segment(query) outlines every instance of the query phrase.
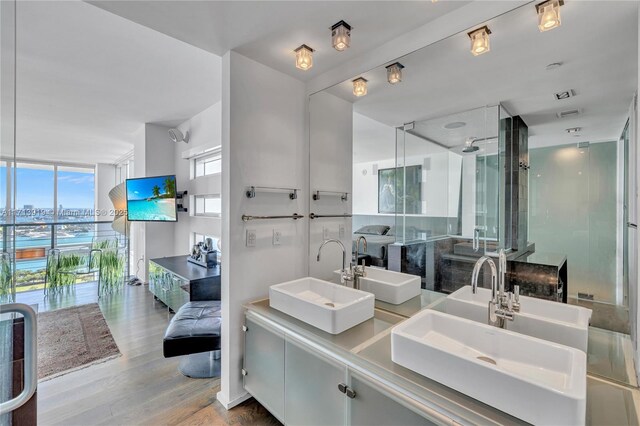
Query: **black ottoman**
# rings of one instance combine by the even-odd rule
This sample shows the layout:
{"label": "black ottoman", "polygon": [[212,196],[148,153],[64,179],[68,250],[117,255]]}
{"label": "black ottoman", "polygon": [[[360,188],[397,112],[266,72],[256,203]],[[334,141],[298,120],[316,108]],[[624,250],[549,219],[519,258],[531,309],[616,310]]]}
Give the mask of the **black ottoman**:
{"label": "black ottoman", "polygon": [[163,344],[164,358],[187,355],[180,363],[179,370],[186,376],[194,378],[205,378],[220,377],[220,355],[221,303],[218,299],[214,301],[197,301],[189,302],[181,307],[172,319],[165,333]]}

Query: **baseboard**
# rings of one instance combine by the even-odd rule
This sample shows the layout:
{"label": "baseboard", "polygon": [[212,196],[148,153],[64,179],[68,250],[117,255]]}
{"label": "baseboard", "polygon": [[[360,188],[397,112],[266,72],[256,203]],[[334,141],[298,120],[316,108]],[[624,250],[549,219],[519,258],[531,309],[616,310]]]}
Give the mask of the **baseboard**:
{"label": "baseboard", "polygon": [[226,410],[228,410],[238,405],[252,397],[248,392],[232,400],[227,400],[225,396],[220,392],[216,393],[216,398]]}

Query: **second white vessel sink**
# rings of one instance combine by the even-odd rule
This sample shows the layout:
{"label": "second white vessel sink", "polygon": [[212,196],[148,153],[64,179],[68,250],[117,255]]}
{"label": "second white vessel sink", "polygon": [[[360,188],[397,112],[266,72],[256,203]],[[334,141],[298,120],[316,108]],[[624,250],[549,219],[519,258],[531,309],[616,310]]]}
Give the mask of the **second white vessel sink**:
{"label": "second white vessel sink", "polygon": [[[520,312],[516,313],[513,321],[505,321],[506,329],[576,348],[586,352],[587,350],[589,321],[592,313],[590,309],[531,297],[520,296]],[[477,293],[473,294],[471,286],[464,286],[448,296],[444,302],[444,312],[483,323],[487,324],[488,316],[488,303],[491,297],[491,290],[483,288],[477,288]]]}
{"label": "second white vessel sink", "polygon": [[392,361],[396,363],[498,409],[535,425],[584,425],[586,413],[586,353],[576,349],[428,309],[399,324],[392,329],[391,338]]}
{"label": "second white vessel sink", "polygon": [[[366,276],[360,278],[360,290],[375,294],[375,299],[392,304],[401,304],[421,294],[421,277],[419,276],[377,268],[365,267]],[[335,277],[339,282],[341,271],[338,270],[333,272]]]}
{"label": "second white vessel sink", "polygon": [[309,277],[271,286],[269,292],[271,307],[331,334],[338,334],[373,317],[375,300],[373,294],[353,289],[314,278]]}

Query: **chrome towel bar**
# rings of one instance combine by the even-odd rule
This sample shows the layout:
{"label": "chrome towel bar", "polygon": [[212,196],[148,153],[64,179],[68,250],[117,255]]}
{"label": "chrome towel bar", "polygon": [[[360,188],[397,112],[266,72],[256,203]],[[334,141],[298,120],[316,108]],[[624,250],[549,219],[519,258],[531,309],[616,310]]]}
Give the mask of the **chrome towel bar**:
{"label": "chrome towel bar", "polygon": [[277,219],[291,219],[295,220],[304,218],[306,216],[295,213],[292,215],[281,215],[265,216],[243,215],[242,214],[242,218],[243,222],[254,220]]}
{"label": "chrome towel bar", "polygon": [[342,202],[349,200],[348,199],[349,194],[348,192],[328,191],[317,190],[313,192],[313,197],[311,198],[316,201],[320,199],[322,193],[323,194],[324,194],[332,196],[339,196]]}
{"label": "chrome towel bar", "polygon": [[352,217],[352,214],[347,214],[327,215],[319,215],[314,213],[310,213],[309,216],[310,219],[323,218],[348,218]]}

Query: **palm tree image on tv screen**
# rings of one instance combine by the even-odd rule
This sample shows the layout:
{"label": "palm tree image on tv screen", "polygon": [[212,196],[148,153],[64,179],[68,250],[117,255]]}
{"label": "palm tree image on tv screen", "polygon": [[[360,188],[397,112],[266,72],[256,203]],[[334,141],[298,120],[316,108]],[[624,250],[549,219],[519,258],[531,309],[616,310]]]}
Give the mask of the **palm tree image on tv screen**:
{"label": "palm tree image on tv screen", "polygon": [[128,220],[133,221],[177,221],[176,206],[176,181],[175,176],[158,176],[136,179],[130,179],[126,181],[127,197],[127,212]]}

